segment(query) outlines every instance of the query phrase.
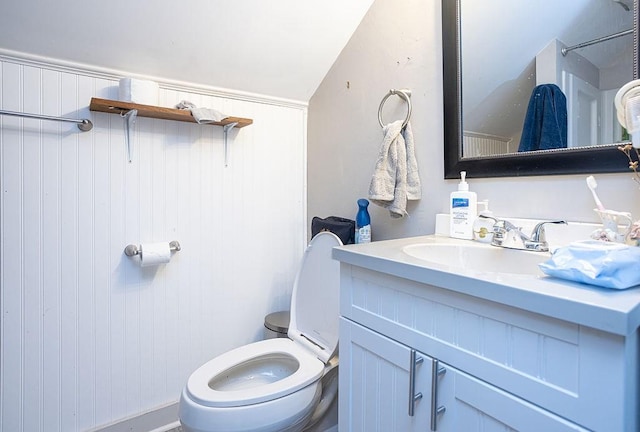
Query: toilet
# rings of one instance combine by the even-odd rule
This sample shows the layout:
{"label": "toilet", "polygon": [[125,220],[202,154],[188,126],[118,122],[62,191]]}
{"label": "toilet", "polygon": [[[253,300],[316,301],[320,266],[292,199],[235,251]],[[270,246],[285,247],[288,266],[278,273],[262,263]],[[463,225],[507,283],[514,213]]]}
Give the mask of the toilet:
{"label": "toilet", "polygon": [[339,312],[339,263],[331,258],[331,248],[343,245],[337,236],[329,232],[320,232],[312,239],[304,253],[294,284],[291,301],[288,337],[263,340],[231,350],[207,362],[191,374],[182,392],[179,407],[180,421],[185,432],[272,432],[295,432],[304,430],[314,423],[335,397],[337,390],[337,356]]}

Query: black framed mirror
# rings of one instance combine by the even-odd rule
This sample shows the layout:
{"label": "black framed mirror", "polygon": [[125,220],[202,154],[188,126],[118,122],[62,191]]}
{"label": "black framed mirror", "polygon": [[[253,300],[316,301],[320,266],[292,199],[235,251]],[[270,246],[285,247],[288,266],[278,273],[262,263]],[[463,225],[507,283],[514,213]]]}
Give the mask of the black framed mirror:
{"label": "black framed mirror", "polygon": [[[463,92],[469,80],[463,86],[463,75],[464,71],[462,37],[469,16],[462,14],[462,2],[473,2],[476,0],[442,0],[443,52],[444,140],[444,179],[459,178],[460,171],[466,171],[469,178],[525,176],[624,172],[628,171],[628,159],[617,147],[628,140],[623,134],[622,141],[595,145],[582,145],[579,141],[575,146],[559,149],[528,151],[486,155],[463,156],[463,141],[467,132],[464,127],[463,110]],[[626,38],[632,45],[632,59],[630,59],[632,78],[625,81],[638,78],[638,0],[593,0],[600,2],[599,8],[607,1],[606,7],[620,8],[620,15],[624,12],[630,14],[630,22],[633,30],[618,39]],[[493,15],[495,20],[513,20],[506,11]],[[521,35],[505,34],[503,37],[517,40]],[[495,21],[491,20],[484,31],[490,31]],[[486,40],[486,34],[477,36],[465,35]],[[579,56],[581,50],[577,49],[570,55]],[[597,43],[601,50],[608,42]],[[476,2],[484,7],[490,2]],[[535,63],[535,52],[531,61]],[[497,49],[501,56],[504,51]],[[487,64],[493,60],[486,59]]]}

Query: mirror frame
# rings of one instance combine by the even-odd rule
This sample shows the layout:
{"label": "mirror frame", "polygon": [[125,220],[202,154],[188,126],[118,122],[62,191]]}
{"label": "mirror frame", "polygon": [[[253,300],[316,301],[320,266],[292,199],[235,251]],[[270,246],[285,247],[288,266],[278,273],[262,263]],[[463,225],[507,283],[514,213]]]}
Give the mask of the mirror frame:
{"label": "mirror frame", "polygon": [[[629,171],[627,158],[618,148],[622,143],[618,143],[596,146],[557,150],[540,150],[523,154],[516,153],[505,155],[486,157],[462,158],[462,81],[461,76],[462,64],[460,44],[461,37],[460,4],[462,0],[442,0],[443,92],[444,126],[444,179],[458,179],[461,171],[467,171],[467,178],[501,177],[625,172]],[[634,0],[633,23],[633,78],[638,79],[638,51],[639,23],[638,0]]]}

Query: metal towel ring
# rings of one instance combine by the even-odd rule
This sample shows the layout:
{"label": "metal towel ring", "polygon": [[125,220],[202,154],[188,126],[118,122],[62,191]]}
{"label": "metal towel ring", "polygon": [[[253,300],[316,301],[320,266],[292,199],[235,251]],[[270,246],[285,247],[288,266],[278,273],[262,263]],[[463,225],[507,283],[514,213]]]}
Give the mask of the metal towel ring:
{"label": "metal towel ring", "polygon": [[395,90],[397,89],[391,89],[385,96],[382,100],[379,107],[378,114],[378,118],[380,126],[384,128],[384,124],[382,118],[382,111],[384,104],[388,98],[392,95],[397,95],[402,98],[406,101],[408,106],[406,118],[402,125],[403,129],[408,123],[410,119],[412,111],[412,107],[410,98],[411,94],[411,90],[405,89]]}

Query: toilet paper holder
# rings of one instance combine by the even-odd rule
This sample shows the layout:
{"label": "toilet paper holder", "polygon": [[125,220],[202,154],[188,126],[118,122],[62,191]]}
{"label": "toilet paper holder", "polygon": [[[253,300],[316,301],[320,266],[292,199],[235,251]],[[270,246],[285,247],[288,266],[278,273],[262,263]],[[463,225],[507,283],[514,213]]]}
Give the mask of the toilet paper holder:
{"label": "toilet paper holder", "polygon": [[[138,255],[141,253],[141,249],[138,245],[130,244],[125,247],[124,252],[126,256],[131,257]],[[176,252],[181,250],[181,247],[178,241],[170,241],[169,243],[169,247],[171,252]]]}

